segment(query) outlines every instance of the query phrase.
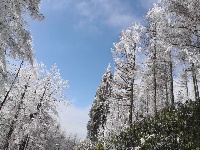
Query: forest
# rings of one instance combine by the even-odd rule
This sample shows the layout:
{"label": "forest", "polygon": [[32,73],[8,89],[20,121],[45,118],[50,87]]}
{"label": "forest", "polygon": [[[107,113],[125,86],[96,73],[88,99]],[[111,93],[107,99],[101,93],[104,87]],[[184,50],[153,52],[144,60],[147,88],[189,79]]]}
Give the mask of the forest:
{"label": "forest", "polygon": [[68,135],[62,130],[58,119],[57,104],[62,102],[67,106],[71,104],[66,97],[66,91],[69,86],[67,81],[62,78],[59,68],[54,64],[50,70],[42,63],[37,62],[34,53],[31,32],[25,27],[28,23],[27,16],[33,20],[43,21],[45,17],[40,12],[40,0],[29,0],[25,1],[19,0],[5,0],[0,2],[0,10],[1,14],[0,19],[0,149],[5,150],[115,150],[155,150],[153,149],[165,150],[200,149],[200,103],[199,92],[200,70],[200,0],[160,0],[151,7],[144,17],[144,23],[135,22],[131,27],[121,31],[119,42],[114,43],[111,51],[114,62],[114,68],[109,64],[98,88],[91,108],[89,114],[90,118],[87,125],[87,136],[84,140],[80,140],[76,135]]}

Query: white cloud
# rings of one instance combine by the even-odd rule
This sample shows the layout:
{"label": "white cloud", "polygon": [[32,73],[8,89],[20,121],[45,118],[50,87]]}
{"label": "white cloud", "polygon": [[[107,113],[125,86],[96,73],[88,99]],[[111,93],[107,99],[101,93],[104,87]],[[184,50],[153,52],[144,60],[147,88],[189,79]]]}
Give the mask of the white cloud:
{"label": "white cloud", "polygon": [[45,7],[51,10],[52,10],[56,11],[66,9],[72,1],[68,0],[42,0],[42,7]]}
{"label": "white cloud", "polygon": [[76,4],[76,9],[78,14],[83,17],[81,20],[86,22],[90,24],[95,23],[97,22],[111,27],[122,28],[129,26],[130,26],[134,19],[135,19],[133,14],[131,14],[130,10],[127,5],[126,6],[124,2],[117,0],[113,1],[107,0],[86,0],[84,1],[80,1],[82,2]]}
{"label": "white cloud", "polygon": [[[67,0],[45,0],[47,1],[43,1],[43,6],[41,7],[45,7],[51,10],[56,10],[58,11],[63,10],[67,12],[65,13],[71,13],[72,15],[76,15],[76,17],[79,22],[80,23],[77,23],[79,27],[84,27],[90,28],[91,26],[94,30],[94,26],[98,26],[98,24],[102,24],[107,26],[112,27],[119,29],[125,28],[129,26],[133,23],[133,21],[137,19],[132,12],[133,10],[130,5],[126,2],[119,0]],[[76,27],[77,29],[77,24]]]}
{"label": "white cloud", "polygon": [[112,17],[106,19],[108,20],[104,21],[110,26],[115,27],[122,27],[122,28],[126,26],[130,26],[133,22],[133,20],[134,20],[132,16],[120,14],[113,14]]}
{"label": "white cloud", "polygon": [[141,0],[140,2],[143,7],[147,9],[148,9],[155,3],[159,1],[157,0]]}
{"label": "white cloud", "polygon": [[75,105],[67,106],[60,102],[58,105],[57,110],[58,110],[59,118],[60,123],[63,130],[65,130],[67,134],[77,134],[79,138],[84,139],[86,136],[87,132],[87,128],[86,128],[88,120],[89,120],[89,115],[88,117],[89,109],[91,107],[84,108],[80,108],[73,106]]}

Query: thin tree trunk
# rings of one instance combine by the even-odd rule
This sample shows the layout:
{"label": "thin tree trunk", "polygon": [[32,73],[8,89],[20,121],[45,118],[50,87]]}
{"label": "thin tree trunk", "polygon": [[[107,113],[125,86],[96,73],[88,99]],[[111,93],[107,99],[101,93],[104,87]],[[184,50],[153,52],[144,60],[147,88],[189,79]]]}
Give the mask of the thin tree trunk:
{"label": "thin tree trunk", "polygon": [[[196,89],[197,94],[197,98],[199,101],[199,96],[198,83],[195,71],[194,69],[194,74],[195,72],[194,76],[195,75]],[[196,32],[197,40],[196,45],[198,48],[200,44],[199,37],[199,31],[196,25]],[[195,17],[198,18],[198,16]]]}
{"label": "thin tree trunk", "polygon": [[[130,106],[129,121],[130,129],[132,129],[133,119],[133,111],[134,107],[133,109],[134,105],[133,103],[134,101],[134,94],[133,96],[134,90],[134,73],[133,76],[131,80],[132,80],[131,84],[131,88],[130,101]],[[135,67],[136,55],[136,43],[134,47],[133,62],[132,71],[134,72],[135,71]]]}
{"label": "thin tree trunk", "polygon": [[28,85],[29,84],[25,85],[25,89],[23,93],[22,94],[19,105],[18,105],[16,114],[15,114],[14,118],[11,123],[9,131],[6,137],[6,141],[4,146],[4,150],[8,150],[9,146],[9,142],[13,133],[17,120],[19,116],[20,110],[21,105],[23,104],[23,100],[25,96],[26,91],[28,86]]}
{"label": "thin tree trunk", "polygon": [[22,61],[19,68],[17,73],[12,83],[10,88],[7,92],[3,100],[0,105],[0,112],[2,108],[6,101],[8,97],[10,92],[11,92],[12,89],[19,74],[21,68],[23,64],[23,61]]}
{"label": "thin tree trunk", "polygon": [[26,150],[27,149],[30,138],[30,135],[28,133],[20,145],[19,150]]}
{"label": "thin tree trunk", "polygon": [[199,95],[198,84],[196,74],[194,69],[194,75],[195,81],[196,89],[197,101],[199,99]]}
{"label": "thin tree trunk", "polygon": [[28,133],[22,141],[20,145],[19,150],[25,150],[29,139],[29,136]]}
{"label": "thin tree trunk", "polygon": [[[192,71],[193,80],[195,95],[195,100],[197,101],[199,99],[199,95],[198,84],[195,71],[194,63],[192,63],[192,69],[191,67]],[[198,47],[199,45],[199,36],[198,31],[199,31],[197,27],[198,26],[195,26],[196,30],[195,29],[197,40],[195,46]]]}
{"label": "thin tree trunk", "polygon": [[195,96],[195,100],[196,102],[199,97],[199,94],[197,81],[195,72],[194,63],[192,63],[191,68],[193,81],[194,91]]}
{"label": "thin tree trunk", "polygon": [[165,61],[165,76],[166,74],[165,81],[165,88],[166,100],[166,104],[168,107],[169,103],[168,92],[168,82],[167,69],[167,65]]}
{"label": "thin tree trunk", "polygon": [[185,81],[186,88],[186,92],[188,99],[189,97],[189,92],[188,85],[187,81]]}
{"label": "thin tree trunk", "polygon": [[149,90],[147,90],[147,94],[146,107],[146,111],[148,115],[149,112]]}
{"label": "thin tree trunk", "polygon": [[157,43],[156,38],[156,34],[157,36],[156,30],[157,30],[155,25],[155,33],[154,38],[155,36],[154,50],[153,66],[153,77],[154,91],[154,113],[156,117],[157,115],[157,86],[156,71],[156,65],[157,61],[156,63],[157,58],[157,54],[156,45],[157,47],[156,41]]}
{"label": "thin tree trunk", "polygon": [[30,137],[29,135],[26,143],[25,148],[24,150],[26,150],[28,146],[30,138]]}
{"label": "thin tree trunk", "polygon": [[188,81],[188,77],[187,70],[185,70],[185,74],[183,78],[185,82],[185,85],[187,98],[189,98],[189,94]]}
{"label": "thin tree trunk", "polygon": [[[45,87],[45,89],[43,93],[41,99],[40,97],[40,101],[37,105],[37,112],[33,114],[30,115],[30,122],[31,120],[30,124],[32,121],[32,117],[36,117],[39,113],[40,109],[42,106],[42,102],[44,98],[46,91],[47,87]],[[30,135],[27,134],[22,140],[20,146],[19,150],[25,150],[28,144],[27,140],[27,138],[29,142]],[[36,95],[36,90],[35,93]]]}
{"label": "thin tree trunk", "polygon": [[171,104],[173,107],[174,103],[174,95],[173,82],[173,66],[172,61],[171,50],[169,54],[170,60],[169,59],[170,73],[170,86],[171,100]]}
{"label": "thin tree trunk", "polygon": [[0,65],[0,97],[3,97],[5,94],[5,87],[6,73],[6,66],[5,53],[4,49],[0,47],[0,63],[3,65]]}
{"label": "thin tree trunk", "polygon": [[130,102],[130,108],[129,119],[130,129],[132,129],[132,125],[133,121],[132,122],[133,114],[133,83],[131,83],[131,89]]}
{"label": "thin tree trunk", "polygon": [[199,93],[198,86],[198,82],[196,77],[196,73],[195,75],[196,81],[196,87],[197,95],[197,99],[199,99]]}

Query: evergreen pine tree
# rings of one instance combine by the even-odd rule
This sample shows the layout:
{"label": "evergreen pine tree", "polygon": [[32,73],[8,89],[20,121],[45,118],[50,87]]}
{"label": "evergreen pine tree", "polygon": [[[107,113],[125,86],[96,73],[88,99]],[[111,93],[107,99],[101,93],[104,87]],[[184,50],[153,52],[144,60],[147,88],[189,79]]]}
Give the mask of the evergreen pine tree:
{"label": "evergreen pine tree", "polygon": [[111,95],[112,83],[113,76],[110,70],[110,64],[107,69],[105,74],[103,75],[101,83],[98,89],[97,90],[94,101],[89,113],[90,119],[88,122],[87,127],[88,132],[87,137],[94,143],[98,141],[98,136],[101,136],[101,134],[104,134],[99,131],[103,131],[106,123],[107,115],[109,110],[108,105],[108,99]]}

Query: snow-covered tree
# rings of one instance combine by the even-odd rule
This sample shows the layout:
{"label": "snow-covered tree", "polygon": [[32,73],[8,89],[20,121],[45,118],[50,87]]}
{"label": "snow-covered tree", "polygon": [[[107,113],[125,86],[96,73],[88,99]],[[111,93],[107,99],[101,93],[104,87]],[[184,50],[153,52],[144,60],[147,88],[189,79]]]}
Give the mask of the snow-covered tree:
{"label": "snow-covered tree", "polygon": [[105,130],[105,134],[107,138],[113,134],[118,133],[122,130],[128,127],[132,127],[133,123],[136,118],[135,108],[135,104],[137,99],[137,91],[138,87],[135,82],[136,78],[137,70],[137,62],[136,53],[141,50],[140,49],[139,45],[140,35],[140,30],[141,26],[136,24],[131,27],[121,32],[120,42],[116,43],[114,43],[114,49],[111,50],[112,52],[115,64],[115,67],[113,79],[113,84],[112,95],[109,99],[109,112]]}
{"label": "snow-covered tree", "polygon": [[29,31],[25,29],[25,28],[27,24],[25,17],[29,17],[33,19],[37,19],[41,20],[44,18],[42,14],[39,13],[40,4],[40,0],[36,0],[34,1],[30,0],[24,1],[20,0],[9,1],[11,0],[5,0],[0,2],[1,4],[0,10],[1,14],[0,21],[0,32],[1,30],[0,39],[0,50],[2,55],[1,56],[2,58],[1,63],[3,62],[4,63],[5,54],[13,58],[18,58],[22,60],[26,60],[32,62],[33,62],[33,58],[32,43],[32,39]]}
{"label": "snow-covered tree", "polygon": [[110,64],[102,78],[101,83],[98,88],[96,93],[95,98],[89,113],[90,119],[88,122],[87,127],[88,132],[87,136],[93,143],[98,142],[100,137],[99,136],[103,137],[104,135],[104,130],[107,119],[107,115],[109,111],[109,105],[108,100],[111,96],[113,77],[113,76],[110,69]]}
{"label": "snow-covered tree", "polygon": [[[145,33],[142,40],[144,41],[144,49],[146,49],[146,53],[147,57],[145,61],[145,68],[147,73],[143,72],[147,75],[146,77],[151,81],[149,82],[145,82],[149,84],[146,86],[148,89],[150,94],[148,98],[149,98],[148,102],[149,104],[153,102],[152,106],[154,110],[154,114],[156,114],[158,110],[159,109],[164,106],[166,106],[162,104],[167,104],[167,106],[170,102],[173,106],[174,102],[174,98],[173,69],[174,66],[173,61],[173,55],[171,46],[167,43],[164,42],[160,39],[163,39],[163,33],[166,28],[167,21],[167,17],[164,10],[160,5],[154,4],[152,8],[150,9],[145,17],[145,20],[147,24],[147,27],[142,31]],[[142,79],[146,80],[144,76]]]}
{"label": "snow-covered tree", "polygon": [[[8,96],[8,100],[5,104],[5,106],[2,110],[3,118],[11,120],[8,128],[4,135],[2,135],[1,139],[4,139],[3,144],[3,148],[6,149],[13,148],[20,145],[21,148],[26,146],[29,138],[34,138],[34,133],[41,128],[42,130],[44,126],[50,126],[54,123],[51,118],[54,117],[50,114],[56,114],[56,101],[61,100],[66,101],[64,91],[67,87],[67,82],[61,78],[59,71],[55,65],[49,72],[43,64],[39,64],[35,63],[34,65],[26,65],[21,68],[18,74],[17,80],[14,85]],[[43,133],[41,130],[40,134],[45,134],[45,130]],[[48,118],[47,122],[44,118]],[[12,73],[16,76],[16,73]]]}
{"label": "snow-covered tree", "polygon": [[40,0],[25,0],[27,1],[19,0],[2,0],[4,1],[0,1],[0,15],[1,13],[0,20],[0,86],[0,102],[2,102],[2,98],[4,97],[6,90],[5,92],[6,77],[7,72],[6,65],[6,58],[9,57],[14,59],[18,59],[26,61],[33,63],[34,57],[34,55],[32,47],[32,38],[29,31],[25,28],[28,24],[26,21],[28,17],[33,19],[37,19],[41,20],[45,17],[43,15],[39,13],[40,4]]}
{"label": "snow-covered tree", "polygon": [[[194,97],[197,101],[199,98],[199,86],[198,86],[200,70],[200,38],[200,8],[199,10],[200,0],[160,0],[160,3],[154,4],[145,17],[146,27],[142,27],[136,25],[126,30],[121,32],[120,42],[114,44],[114,49],[111,50],[114,58],[115,68],[113,78],[112,95],[108,98],[109,104],[109,111],[107,118],[104,134],[107,138],[101,143],[105,149],[114,149],[112,144],[117,144],[121,149],[125,149],[125,145],[134,145],[133,141],[136,140],[145,131],[140,130],[140,125],[148,126],[152,127],[152,123],[148,124],[152,117],[156,121],[162,119],[163,114],[168,119],[168,115],[164,114],[169,112],[173,114],[179,113],[176,109],[183,104],[175,102],[180,101],[184,102],[192,97],[189,94],[191,89],[189,85],[190,79],[193,85]],[[142,54],[142,58],[137,52],[140,46],[143,49]],[[144,135],[148,137],[154,136],[157,138],[156,134],[148,135]],[[134,137],[138,129],[138,133],[134,140],[130,139]],[[123,130],[130,126],[132,130]],[[144,144],[146,139],[144,138],[140,145]],[[163,145],[158,140],[156,145]],[[159,124],[155,123],[155,131]],[[184,113],[186,108],[184,105],[183,109]],[[162,140],[166,140],[166,138],[161,137]],[[142,59],[142,63],[138,62]],[[139,126],[136,130],[135,126]],[[138,122],[133,122],[138,119]],[[149,114],[151,118],[149,121]]]}
{"label": "snow-covered tree", "polygon": [[199,20],[200,13],[199,9],[200,1],[198,0],[193,0],[195,1],[189,0],[184,1],[180,0],[161,0],[161,4],[165,12],[165,13],[168,17],[168,24],[166,30],[166,32],[163,32],[164,38],[163,37],[164,42],[170,44],[173,48],[178,50],[182,53],[185,53],[185,61],[190,65],[190,69],[192,74],[194,89],[195,100],[199,98],[199,94],[197,81],[196,76],[196,71],[199,65],[200,51],[200,41],[199,37],[200,33],[200,18]]}
{"label": "snow-covered tree", "polygon": [[[158,52],[160,48],[158,43],[158,34],[160,17],[156,16],[162,11],[155,5],[154,6],[152,9],[150,9],[146,16],[146,18],[148,26],[146,29],[147,48],[148,50],[148,58],[146,62],[150,72],[149,76],[149,80],[153,81],[150,89],[152,90],[152,99],[153,103],[154,113],[155,115],[157,113],[158,93],[158,55],[159,52]],[[159,13],[154,13],[157,12]]]}

